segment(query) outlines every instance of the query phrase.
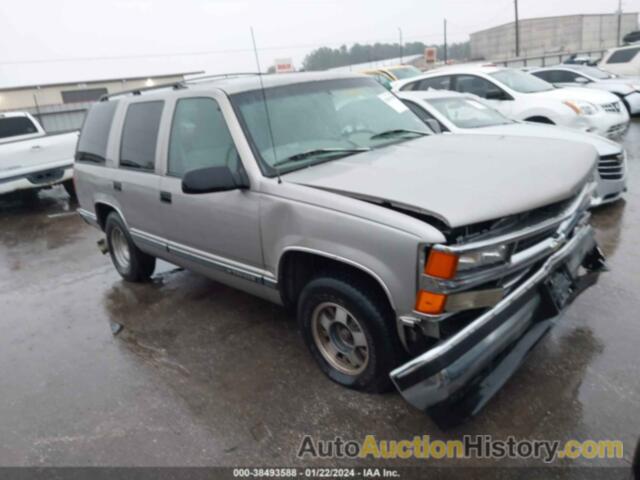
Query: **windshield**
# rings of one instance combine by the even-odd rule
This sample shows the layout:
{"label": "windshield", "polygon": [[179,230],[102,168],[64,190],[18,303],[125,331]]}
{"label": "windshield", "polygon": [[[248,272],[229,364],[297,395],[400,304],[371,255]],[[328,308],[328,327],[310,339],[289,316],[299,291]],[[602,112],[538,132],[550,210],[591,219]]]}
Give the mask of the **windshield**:
{"label": "windshield", "polygon": [[508,124],[512,122],[497,111],[478,101],[470,98],[457,97],[441,98],[426,100],[458,128],[478,128]]}
{"label": "windshield", "polygon": [[407,78],[411,78],[423,74],[418,68],[411,66],[405,66],[401,67],[388,68],[389,72],[394,75],[397,79],[402,80]]}
{"label": "windshield", "polygon": [[519,70],[505,69],[491,73],[490,75],[497,80],[515,91],[522,93],[534,93],[552,90],[554,89],[553,85],[531,74]]}
{"label": "windshield", "polygon": [[[265,89],[266,109],[261,90],[239,93],[231,97],[233,103],[265,175],[274,176],[277,172],[273,167],[277,162],[280,174],[306,167],[313,162],[326,161],[350,154],[356,154],[365,149],[380,147],[392,143],[413,139],[429,133],[428,129],[402,102],[372,79],[368,78],[354,78],[300,83]],[[271,129],[267,120],[267,114],[270,120]]]}

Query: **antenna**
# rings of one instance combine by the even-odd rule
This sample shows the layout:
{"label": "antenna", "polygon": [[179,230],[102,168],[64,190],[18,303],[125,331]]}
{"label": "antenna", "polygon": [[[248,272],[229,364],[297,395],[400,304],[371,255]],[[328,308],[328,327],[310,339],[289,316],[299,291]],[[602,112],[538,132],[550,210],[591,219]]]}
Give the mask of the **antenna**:
{"label": "antenna", "polygon": [[[250,27],[251,34],[254,52],[256,61],[262,96],[266,117],[269,135],[273,151],[274,161],[277,161],[276,147],[275,145],[269,111],[262,77],[262,73],[260,65],[253,27]],[[272,167],[276,169],[276,174],[278,179],[278,183],[282,183],[279,167]]]}

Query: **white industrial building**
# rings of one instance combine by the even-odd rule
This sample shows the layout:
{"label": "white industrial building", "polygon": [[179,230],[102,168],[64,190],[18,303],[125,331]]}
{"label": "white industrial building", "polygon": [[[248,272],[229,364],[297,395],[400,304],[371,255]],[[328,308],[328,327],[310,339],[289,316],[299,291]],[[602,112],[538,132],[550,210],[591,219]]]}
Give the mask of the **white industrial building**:
{"label": "white industrial building", "polygon": [[127,77],[86,81],[58,83],[35,85],[15,85],[0,87],[0,111],[26,111],[37,117],[47,132],[57,132],[77,129],[81,127],[86,111],[91,104],[99,99],[102,95],[116,93],[127,90],[165,84],[171,84],[184,80],[185,76],[203,72],[180,72],[158,75]]}
{"label": "white industrial building", "polygon": [[[519,21],[520,57],[533,57],[570,52],[601,52],[619,44],[618,35],[622,38],[625,34],[638,29],[638,12],[634,13],[624,13],[620,15],[620,32],[618,32],[618,14],[586,14],[523,19]],[[516,49],[515,22],[505,24],[470,34],[471,54],[474,59],[483,59],[497,61],[516,58]]]}

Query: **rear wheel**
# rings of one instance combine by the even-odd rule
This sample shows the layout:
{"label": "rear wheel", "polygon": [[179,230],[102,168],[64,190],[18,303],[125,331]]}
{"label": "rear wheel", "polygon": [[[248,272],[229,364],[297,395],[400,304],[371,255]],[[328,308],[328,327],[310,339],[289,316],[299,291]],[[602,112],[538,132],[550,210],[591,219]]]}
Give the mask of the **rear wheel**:
{"label": "rear wheel", "polygon": [[388,390],[392,386],[388,373],[400,363],[403,353],[395,328],[395,320],[391,309],[374,295],[355,283],[351,283],[348,277],[343,278],[328,276],[321,276],[312,280],[303,288],[298,303],[298,320],[305,343],[323,372],[333,381],[349,388],[371,392],[380,392]]}
{"label": "rear wheel", "polygon": [[133,242],[123,221],[117,213],[113,212],[108,215],[105,225],[105,231],[110,254],[113,263],[116,269],[125,280],[133,282],[140,282],[147,281],[153,273],[155,266],[155,257],[149,255],[141,251]]}

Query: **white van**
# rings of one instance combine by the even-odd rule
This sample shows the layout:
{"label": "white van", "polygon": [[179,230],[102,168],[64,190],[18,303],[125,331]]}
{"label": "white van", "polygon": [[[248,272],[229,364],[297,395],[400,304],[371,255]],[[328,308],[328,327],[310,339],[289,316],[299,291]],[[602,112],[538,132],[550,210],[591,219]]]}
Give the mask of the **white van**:
{"label": "white van", "polygon": [[617,75],[634,76],[640,76],[640,44],[636,44],[612,49],[606,52],[606,53],[598,65],[602,69]]}

